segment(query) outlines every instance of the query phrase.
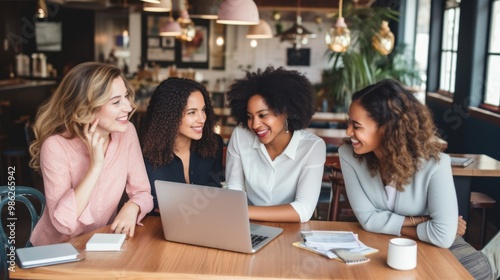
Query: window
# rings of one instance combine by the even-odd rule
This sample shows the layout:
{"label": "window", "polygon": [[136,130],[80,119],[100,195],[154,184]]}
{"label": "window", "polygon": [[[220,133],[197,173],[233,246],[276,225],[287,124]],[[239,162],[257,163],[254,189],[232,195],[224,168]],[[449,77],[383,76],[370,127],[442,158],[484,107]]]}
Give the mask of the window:
{"label": "window", "polygon": [[439,86],[441,90],[451,93],[455,92],[456,65],[457,57],[458,41],[459,23],[460,13],[459,0],[446,1],[446,8],[444,14],[442,43],[441,50],[440,79]]}
{"label": "window", "polygon": [[[485,92],[484,99],[484,103],[498,107],[500,106],[500,83],[498,80],[498,74],[500,71],[500,0],[495,0],[492,4],[490,19],[490,33],[489,38],[490,40],[488,48],[487,57],[486,82]],[[497,78],[493,77],[497,76]]]}
{"label": "window", "polygon": [[414,58],[418,67],[422,81],[422,83],[420,86],[425,92],[425,86],[427,79],[426,73],[427,69],[429,34],[430,15],[431,5],[430,0],[419,0],[416,8],[417,12],[416,19],[416,29],[414,53]]}

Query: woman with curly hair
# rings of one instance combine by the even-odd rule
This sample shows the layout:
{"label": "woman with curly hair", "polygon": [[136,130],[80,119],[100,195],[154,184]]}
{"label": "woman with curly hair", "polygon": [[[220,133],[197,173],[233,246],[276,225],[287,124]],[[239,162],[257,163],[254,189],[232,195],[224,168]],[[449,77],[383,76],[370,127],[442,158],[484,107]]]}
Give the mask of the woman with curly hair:
{"label": "woman with curly hair", "polygon": [[234,82],[227,94],[231,114],[240,126],[235,128],[228,143],[226,174],[228,188],[246,191],[249,203],[249,216],[251,220],[286,222],[307,222],[311,217],[317,204],[320,191],[326,155],[326,145],[321,138],[303,129],[307,127],[314,113],[314,92],[311,84],[307,78],[298,72],[270,66],[263,71],[247,72],[245,77]]}
{"label": "woman with curly hair", "polygon": [[[492,271],[486,254],[477,251],[460,237],[465,233],[466,223],[458,213],[457,201],[449,156],[441,152],[430,110],[415,97],[413,92],[394,80],[385,80],[369,86],[354,94],[349,110],[349,122],[347,131],[350,141],[339,148],[340,163],[345,182],[348,199],[359,222],[365,230],[378,233],[407,236],[445,248],[449,248],[476,279],[491,279]],[[497,246],[500,241],[500,235],[497,235]],[[500,260],[497,252],[496,261]]]}
{"label": "woman with curly hair", "polygon": [[[149,184],[135,127],[128,120],[134,109],[134,91],[118,68],[108,64],[93,62],[78,64],[64,78],[51,98],[39,109],[34,126],[35,139],[30,146],[31,161],[30,166],[42,173],[46,199],[46,207],[30,238],[32,244],[36,246],[63,242],[111,223],[111,229],[116,233],[123,233],[133,236],[136,225],[153,207]],[[123,205],[117,214],[116,210],[125,189],[129,197],[129,201]]]}
{"label": "woman with curly hair", "polygon": [[154,210],[151,214],[159,213],[154,180],[161,180],[219,187],[224,179],[224,173],[222,162],[223,142],[221,136],[214,132],[215,120],[214,112],[209,94],[203,85],[189,79],[172,77],[160,83],[152,95],[141,131],[141,141],[146,168],[150,181],[154,204]]}

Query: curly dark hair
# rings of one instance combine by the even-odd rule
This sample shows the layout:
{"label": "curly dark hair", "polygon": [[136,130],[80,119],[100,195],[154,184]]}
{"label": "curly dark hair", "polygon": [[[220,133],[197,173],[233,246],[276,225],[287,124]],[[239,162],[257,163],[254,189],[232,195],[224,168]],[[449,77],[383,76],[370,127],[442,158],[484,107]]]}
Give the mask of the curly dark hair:
{"label": "curly dark hair", "polygon": [[242,125],[243,127],[248,128],[247,104],[250,97],[257,94],[262,95],[266,103],[273,112],[278,115],[287,114],[288,127],[289,131],[299,130],[307,127],[314,113],[314,90],[309,80],[302,74],[294,70],[287,70],[282,67],[276,68],[269,66],[262,72],[260,68],[255,72],[247,72],[244,78],[238,79],[232,84],[227,94],[228,104],[231,110],[231,114],[237,123]]}
{"label": "curly dark hair", "polygon": [[215,121],[215,116],[211,100],[208,92],[205,87],[193,80],[183,78],[171,77],[159,83],[152,96],[148,106],[145,118],[141,127],[140,136],[144,158],[152,162],[154,166],[160,166],[170,163],[174,157],[174,144],[187,102],[191,93],[197,91],[201,92],[204,98],[206,119],[201,140],[192,140],[191,150],[196,151],[203,157],[216,157],[218,139],[214,131]]}
{"label": "curly dark hair", "polygon": [[407,88],[395,80],[387,79],[367,87],[355,93],[352,97],[353,102],[357,101],[377,124],[379,128],[384,128],[385,130],[380,149],[382,154],[386,157],[382,162],[377,159],[373,152],[355,156],[366,161],[373,176],[378,169],[386,182],[394,182],[398,191],[404,191],[403,185],[409,183],[411,177],[420,169],[423,159],[428,160],[432,157],[438,160],[441,150],[441,146],[437,139],[437,130],[430,110],[415,97],[415,92]]}

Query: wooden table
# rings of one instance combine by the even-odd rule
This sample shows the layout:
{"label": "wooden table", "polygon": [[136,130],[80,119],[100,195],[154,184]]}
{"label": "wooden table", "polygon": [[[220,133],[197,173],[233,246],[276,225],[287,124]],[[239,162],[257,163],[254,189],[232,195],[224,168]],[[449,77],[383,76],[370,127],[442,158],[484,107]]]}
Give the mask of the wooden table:
{"label": "wooden table", "polygon": [[[284,232],[260,251],[254,254],[244,254],[164,241],[160,218],[150,216],[143,219],[144,227],[136,227],[135,236],[124,243],[124,250],[120,252],[83,252],[86,256],[85,261],[28,269],[15,268],[15,272],[10,273],[11,278],[28,279],[73,279],[77,278],[94,279],[115,279],[119,278],[136,279],[154,278],[159,279],[248,279],[254,277],[261,279],[275,279],[279,278],[294,279],[460,279],[473,279],[470,275],[449,250],[418,241],[418,261],[417,268],[409,271],[398,271],[390,268],[386,264],[388,241],[395,236],[370,233],[362,230],[359,223],[311,221],[307,223],[264,223],[284,228]],[[300,241],[300,230],[313,230],[311,229],[352,231],[358,234],[360,240],[368,246],[376,248],[381,251],[370,255],[371,261],[363,264],[350,266],[336,260],[332,260],[308,251],[292,246],[292,242]],[[78,250],[83,250],[87,242],[94,232],[70,240]],[[106,232],[110,227],[105,227],[95,232]]]}
{"label": "wooden table", "polygon": [[348,121],[348,115],[345,113],[322,112],[316,112],[312,117],[311,122],[329,122],[342,123],[346,124]]}
{"label": "wooden table", "polygon": [[344,138],[348,137],[346,131],[346,129],[328,128],[308,128],[304,129],[312,133],[313,133],[324,140],[326,144],[330,144],[338,147],[342,145],[344,142]]}
{"label": "wooden table", "polygon": [[459,214],[463,216],[466,221],[468,221],[470,201],[471,183],[472,177],[500,177],[500,161],[483,154],[450,154],[450,156],[465,157],[470,157],[475,160],[469,165],[465,167],[452,167],[452,171],[456,190],[459,209]]}
{"label": "wooden table", "polygon": [[[345,129],[327,128],[306,128],[306,130],[315,134],[324,140],[328,144],[332,144],[336,146],[340,146],[343,142],[343,138],[347,137],[346,131]],[[215,128],[216,133],[220,134],[226,143],[228,141],[235,127],[233,126],[223,125]]]}
{"label": "wooden table", "polygon": [[[328,122],[343,123],[347,123],[348,117],[349,116],[345,113],[341,113],[323,112],[316,112],[312,117],[311,122]],[[218,117],[222,119],[222,123],[223,125],[227,124],[227,122],[230,116],[230,109],[228,108],[214,108],[214,112],[216,117]]]}

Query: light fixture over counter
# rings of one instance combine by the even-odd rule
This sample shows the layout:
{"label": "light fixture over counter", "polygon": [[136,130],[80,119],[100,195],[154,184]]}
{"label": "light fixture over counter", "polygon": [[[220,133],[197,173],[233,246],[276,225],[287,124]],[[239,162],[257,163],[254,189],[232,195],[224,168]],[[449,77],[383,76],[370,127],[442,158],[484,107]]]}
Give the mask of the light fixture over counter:
{"label": "light fixture over counter", "polygon": [[36,15],[36,17],[41,19],[42,18],[47,18],[48,16],[47,6],[45,0],[38,0]]}
{"label": "light fixture over counter", "polygon": [[293,45],[295,49],[300,49],[302,45],[306,45],[310,38],[316,38],[316,34],[315,34],[307,29],[302,25],[302,18],[300,12],[300,0],[297,0],[297,11],[296,20],[292,26],[292,27],[276,35],[281,38],[281,41],[290,41]]}
{"label": "light fixture over counter", "polygon": [[220,0],[189,0],[189,12],[192,18],[216,19],[218,18],[218,13],[220,2]]}
{"label": "light fixture over counter", "polygon": [[253,0],[223,0],[219,8],[218,13],[218,18],[216,22],[220,24],[241,25],[257,25],[259,22],[259,12],[257,6]]}
{"label": "light fixture over counter", "polygon": [[346,52],[350,45],[351,39],[350,34],[350,30],[348,29],[344,19],[342,16],[342,7],[343,1],[341,0],[339,2],[339,16],[334,26],[332,26],[325,36],[325,41],[328,46],[332,51],[337,52]]}
{"label": "light fixture over counter", "polygon": [[260,19],[258,25],[251,25],[248,30],[246,37],[246,38],[253,39],[266,39],[273,38],[273,35],[272,30],[269,24],[265,21],[261,19]]}
{"label": "light fixture over counter", "polygon": [[156,2],[156,3],[151,0],[146,1],[142,0],[145,2],[143,8],[144,11],[151,12],[168,12],[172,10],[172,4],[171,0],[159,0],[159,2]]}
{"label": "light fixture over counter", "polygon": [[384,20],[382,22],[380,31],[373,36],[372,39],[372,46],[382,55],[387,55],[391,53],[394,47],[394,42],[395,38],[389,27],[388,23],[389,22]]}

